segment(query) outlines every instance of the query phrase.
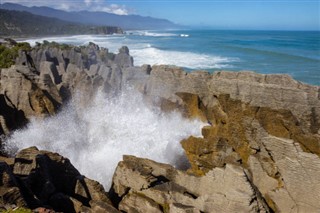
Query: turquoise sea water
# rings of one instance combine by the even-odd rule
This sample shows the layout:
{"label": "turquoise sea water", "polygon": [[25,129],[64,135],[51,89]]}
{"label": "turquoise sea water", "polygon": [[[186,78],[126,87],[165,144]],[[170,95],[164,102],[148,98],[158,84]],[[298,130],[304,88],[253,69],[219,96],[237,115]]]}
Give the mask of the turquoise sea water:
{"label": "turquoise sea water", "polygon": [[[249,70],[267,74],[270,73],[283,73],[291,75],[295,79],[307,83],[316,85],[320,85],[320,32],[302,31],[239,31],[199,30],[184,30],[176,31],[173,30],[169,31],[129,31],[124,35],[103,36],[98,35],[46,38],[44,39],[74,44],[85,44],[91,41],[108,48],[112,51],[115,51],[123,45],[129,46],[130,54],[134,57],[135,65],[150,64],[170,64],[184,67],[189,71],[201,69],[210,71],[221,70],[230,70],[234,71]],[[37,40],[27,40],[30,42]]]}

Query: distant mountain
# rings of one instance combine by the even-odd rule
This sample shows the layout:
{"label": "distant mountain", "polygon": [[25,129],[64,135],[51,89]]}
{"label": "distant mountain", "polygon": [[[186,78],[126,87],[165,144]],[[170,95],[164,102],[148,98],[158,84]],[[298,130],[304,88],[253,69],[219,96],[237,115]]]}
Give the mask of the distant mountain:
{"label": "distant mountain", "polygon": [[69,22],[54,18],[51,18],[43,16],[35,15],[28,12],[6,10],[0,9],[0,36],[28,36],[33,35],[37,36],[42,35],[46,35],[85,34],[105,34],[122,33],[122,30],[118,27],[99,26],[87,25],[76,23]]}
{"label": "distant mountain", "polygon": [[179,28],[180,26],[173,23],[165,19],[160,19],[149,17],[145,17],[137,15],[119,15],[103,12],[77,11],[79,12],[68,12],[47,7],[28,7],[17,4],[10,3],[6,3],[1,5],[0,4],[0,8],[9,10],[26,11],[34,14],[39,15],[56,18],[67,21],[76,21],[83,24],[105,25],[112,26],[118,26],[124,29],[160,29]]}

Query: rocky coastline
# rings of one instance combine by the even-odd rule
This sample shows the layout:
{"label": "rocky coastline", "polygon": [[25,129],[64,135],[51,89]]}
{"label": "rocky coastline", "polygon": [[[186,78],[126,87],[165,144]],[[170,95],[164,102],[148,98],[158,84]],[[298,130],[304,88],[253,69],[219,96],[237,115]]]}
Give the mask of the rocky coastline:
{"label": "rocky coastline", "polygon": [[202,137],[190,137],[183,140],[181,144],[191,165],[185,172],[170,165],[132,156],[123,156],[113,175],[112,188],[106,189],[98,182],[82,176],[68,159],[58,154],[32,147],[21,150],[13,156],[6,155],[5,150],[0,160],[0,211],[9,211],[17,207],[29,209],[33,211],[72,212],[209,212],[317,212],[320,208],[320,87],[308,85],[294,80],[289,75],[267,75],[250,72],[234,72],[222,71],[211,74],[204,71],[188,73],[178,67],[162,65],[153,66],[145,65],[136,67],[127,47],[120,48],[117,54],[111,53],[106,49],[91,43],[87,46],[80,47],[52,44],[40,44],[28,51],[20,50],[13,66],[0,69],[0,133],[5,139],[14,131],[25,126],[33,117],[43,118],[56,115],[62,107],[76,95],[77,91],[82,91],[83,105],[90,103],[90,99],[98,89],[115,96],[128,84],[144,95],[148,103],[159,106],[164,112],[178,110],[187,118],[197,118],[209,124],[202,128]]}

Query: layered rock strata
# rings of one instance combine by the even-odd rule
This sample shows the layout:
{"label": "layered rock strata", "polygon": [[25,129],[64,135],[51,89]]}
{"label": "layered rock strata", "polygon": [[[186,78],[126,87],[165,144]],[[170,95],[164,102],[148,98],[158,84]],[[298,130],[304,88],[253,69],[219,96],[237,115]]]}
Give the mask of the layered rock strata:
{"label": "layered rock strata", "polygon": [[1,179],[0,196],[1,197],[0,206],[0,210],[13,210],[16,206],[34,209],[45,208],[43,209],[51,209],[58,212],[110,212],[114,213],[119,212],[112,206],[107,194],[104,190],[102,185],[95,181],[82,176],[72,165],[68,159],[63,157],[58,154],[45,151],[39,151],[35,146],[21,151],[13,158],[3,158],[0,164],[0,175]]}
{"label": "layered rock strata", "polygon": [[[121,48],[116,55],[92,43],[86,47],[36,47],[30,52],[20,52],[15,65],[7,69],[1,69],[0,78],[0,133],[7,134],[25,124],[33,116],[43,117],[53,115],[71,98],[80,91],[84,98],[83,103],[87,104],[97,89],[115,95],[128,85],[134,87],[143,94],[150,103],[159,105],[164,111],[179,110],[187,117],[200,119],[209,124],[202,129],[202,138],[189,137],[181,142],[191,166],[187,172],[179,171],[170,166],[131,156],[125,156],[116,169],[113,180],[113,186],[110,192],[113,206],[124,212],[219,212],[223,211],[262,212],[317,212],[320,208],[319,204],[320,196],[319,182],[320,160],[320,87],[303,84],[286,75],[265,75],[252,72],[217,72],[212,74],[202,71],[188,73],[177,67],[167,66],[149,66],[135,67],[126,47]],[[8,166],[4,166],[4,171],[9,174]],[[25,205],[22,199],[19,205]]]}

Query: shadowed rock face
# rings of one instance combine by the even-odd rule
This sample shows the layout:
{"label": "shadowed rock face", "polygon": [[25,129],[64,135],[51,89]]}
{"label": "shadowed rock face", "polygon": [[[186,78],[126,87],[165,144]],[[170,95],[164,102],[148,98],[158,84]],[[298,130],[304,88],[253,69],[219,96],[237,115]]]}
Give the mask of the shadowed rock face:
{"label": "shadowed rock face", "polygon": [[[0,77],[0,102],[1,106],[0,119],[0,132],[6,134],[23,124],[33,116],[43,117],[52,115],[80,90],[84,96],[83,104],[87,104],[97,89],[116,95],[124,87],[131,85],[141,92],[150,103],[159,105],[164,111],[179,110],[188,118],[198,118],[209,124],[202,129],[203,138],[190,137],[181,142],[191,166],[187,172],[179,171],[168,165],[160,164],[149,160],[126,156],[115,171],[112,188],[110,192],[113,205],[123,212],[218,212],[222,211],[265,212],[273,211],[278,212],[316,212],[320,207],[319,181],[320,161],[320,87],[303,84],[286,75],[264,75],[251,72],[218,72],[211,74],[202,71],[189,73],[184,72],[181,68],[169,66],[149,66],[135,67],[126,47],[121,48],[118,54],[112,54],[92,43],[86,47],[71,47],[63,49],[56,47],[38,47],[28,53],[21,52],[15,66],[7,69],[1,69]],[[97,212],[101,208],[110,208],[103,205],[105,201],[99,196],[92,201],[84,200],[76,196],[72,206],[95,206]],[[53,198],[62,203],[65,199],[65,193]],[[30,205],[27,201],[17,199],[17,205]],[[16,187],[13,195],[20,197],[19,192]],[[4,166],[2,170],[9,174],[8,167]],[[87,190],[79,189],[81,195]]]}
{"label": "shadowed rock face", "polygon": [[[246,212],[268,211],[268,207],[264,203],[260,196],[253,189],[244,169],[240,167],[229,165],[223,168],[215,168],[203,176],[197,177],[175,169],[169,165],[161,164],[146,159],[142,159],[131,156],[124,156],[123,161],[119,163],[113,178],[113,187],[114,193],[122,198],[119,204],[119,209],[129,212],[147,212],[151,209],[155,209],[155,212],[174,212],[178,211],[183,212],[235,212],[239,210]],[[142,200],[145,202],[134,202],[138,200]]]}
{"label": "shadowed rock face", "polygon": [[[107,212],[119,212],[113,208],[107,194],[99,183],[83,176],[73,167],[68,159],[63,157],[58,154],[45,151],[39,151],[36,147],[32,147],[18,152],[14,159],[1,159],[6,161],[0,163],[1,190],[0,191],[2,199],[0,204],[0,208],[4,208],[8,204],[26,207],[33,209],[41,207],[52,209],[59,212],[78,212],[82,211],[95,212],[94,209],[99,208]],[[98,202],[103,202],[102,206]]]}

